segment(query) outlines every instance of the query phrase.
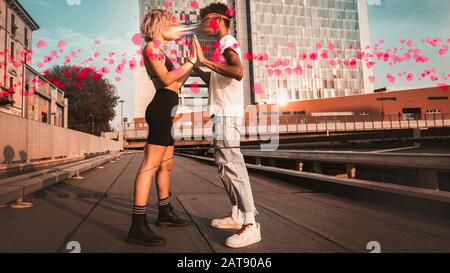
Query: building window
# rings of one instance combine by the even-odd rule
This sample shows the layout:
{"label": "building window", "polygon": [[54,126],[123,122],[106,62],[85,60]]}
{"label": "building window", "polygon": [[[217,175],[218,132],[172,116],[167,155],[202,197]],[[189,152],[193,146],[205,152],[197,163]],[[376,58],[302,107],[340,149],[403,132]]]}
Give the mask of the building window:
{"label": "building window", "polygon": [[31,47],[29,45],[28,34],[28,30],[26,26],[24,29],[24,34],[25,32],[24,37],[25,35],[24,43],[27,48]]}
{"label": "building window", "polygon": [[377,101],[397,101],[397,98],[395,97],[388,97],[384,98],[377,98]]}
{"label": "building window", "polygon": [[360,114],[360,116],[369,116],[370,112],[369,114],[369,111],[361,111]]}
{"label": "building window", "polygon": [[12,90],[11,94],[11,98],[12,97],[14,89],[14,78],[12,77],[10,77],[9,81],[9,85],[11,92]]}
{"label": "building window", "polygon": [[447,96],[444,96],[440,97],[428,97],[428,100],[448,100],[448,97]]}
{"label": "building window", "polygon": [[14,78],[12,77],[10,77],[10,89],[9,87],[10,93],[10,99],[13,99],[14,91]]}
{"label": "building window", "polygon": [[42,122],[44,123],[48,123],[48,116],[46,112],[42,112]]}
{"label": "building window", "polygon": [[428,111],[427,109],[427,114],[436,114],[441,113],[441,110],[437,109],[429,109]]}
{"label": "building window", "polygon": [[11,14],[11,33],[14,37],[16,34],[16,30],[17,28],[15,22],[15,15],[13,14]]}
{"label": "building window", "polygon": [[11,53],[10,51],[10,54],[12,59],[14,59],[15,55],[15,44],[12,40],[10,46]]}
{"label": "building window", "polygon": [[294,114],[297,115],[305,115],[306,113],[306,111],[295,111]]}

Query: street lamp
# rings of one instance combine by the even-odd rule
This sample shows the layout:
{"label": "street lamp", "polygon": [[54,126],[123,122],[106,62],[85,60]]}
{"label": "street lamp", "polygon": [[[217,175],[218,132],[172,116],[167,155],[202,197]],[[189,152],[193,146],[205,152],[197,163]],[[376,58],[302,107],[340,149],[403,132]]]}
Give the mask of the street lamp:
{"label": "street lamp", "polygon": [[123,136],[122,135],[122,140],[125,141],[125,130],[124,125],[123,121],[124,123],[123,112],[123,103],[125,103],[125,101],[124,100],[120,100],[119,102],[121,105],[121,128]]}
{"label": "street lamp", "polygon": [[91,120],[92,134],[93,136],[95,133],[95,126],[94,117],[91,113],[90,116],[89,116]]}
{"label": "street lamp", "polygon": [[121,130],[124,130],[123,121],[123,103],[125,103],[125,102],[124,100],[120,100],[119,102],[121,105]]}

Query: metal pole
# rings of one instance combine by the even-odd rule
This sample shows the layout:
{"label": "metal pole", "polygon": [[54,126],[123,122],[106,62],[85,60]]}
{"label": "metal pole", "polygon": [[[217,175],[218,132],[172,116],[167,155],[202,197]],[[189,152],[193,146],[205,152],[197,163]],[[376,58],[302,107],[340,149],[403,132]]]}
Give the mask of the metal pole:
{"label": "metal pole", "polygon": [[347,128],[346,117],[344,117],[344,128],[345,132],[347,132]]}
{"label": "metal pole", "polygon": [[417,128],[418,130],[420,126],[419,123],[419,119],[421,118],[421,114],[417,114],[419,115],[416,115]]}
{"label": "metal pole", "polygon": [[365,117],[366,116],[362,115],[363,127],[363,131],[367,130],[366,129],[365,122]]}
{"label": "metal pole", "polygon": [[122,135],[122,140],[125,140],[125,130],[123,122],[124,122],[123,117],[123,103],[125,102],[124,100],[120,100],[119,103],[121,103],[121,129],[123,136]]}
{"label": "metal pole", "polygon": [[94,122],[94,118],[95,117],[91,116],[91,118],[92,132],[93,136],[95,133],[95,122],[94,124],[95,120]]}
{"label": "metal pole", "polygon": [[389,115],[390,121],[390,128],[392,131],[393,127],[392,115]]}
{"label": "metal pole", "polygon": [[125,102],[124,100],[120,100],[119,102],[121,105],[121,124],[120,122],[121,130],[125,129],[123,127],[123,103]]}

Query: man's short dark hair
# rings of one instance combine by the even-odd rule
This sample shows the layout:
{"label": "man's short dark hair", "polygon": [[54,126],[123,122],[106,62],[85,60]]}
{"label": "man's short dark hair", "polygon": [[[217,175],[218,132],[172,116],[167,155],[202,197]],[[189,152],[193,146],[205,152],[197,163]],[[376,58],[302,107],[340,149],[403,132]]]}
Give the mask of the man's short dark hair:
{"label": "man's short dark hair", "polygon": [[229,28],[230,26],[231,21],[232,17],[229,13],[229,8],[226,4],[222,3],[211,3],[211,4],[205,7],[200,10],[200,15],[201,19],[203,19],[209,14],[214,13],[219,14],[225,16],[231,20],[224,20],[225,22],[226,27]]}

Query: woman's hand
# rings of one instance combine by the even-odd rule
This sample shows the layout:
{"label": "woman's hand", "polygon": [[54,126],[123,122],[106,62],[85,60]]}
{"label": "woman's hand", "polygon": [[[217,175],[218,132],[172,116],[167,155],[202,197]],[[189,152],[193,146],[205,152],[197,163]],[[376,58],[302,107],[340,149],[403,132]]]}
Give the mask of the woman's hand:
{"label": "woman's hand", "polygon": [[199,63],[203,64],[205,60],[205,58],[203,50],[195,34],[193,37],[193,43],[194,51],[196,51],[196,55],[197,53]]}
{"label": "woman's hand", "polygon": [[195,48],[192,49],[192,54],[190,54],[189,50],[186,50],[185,54],[185,58],[189,61],[193,63],[195,65],[196,65],[198,61],[198,57],[197,52]]}

